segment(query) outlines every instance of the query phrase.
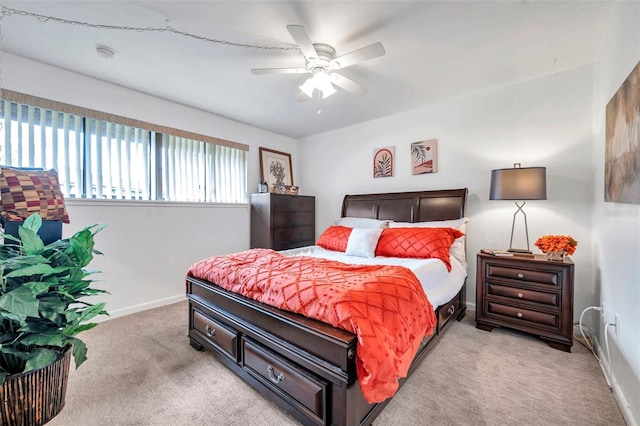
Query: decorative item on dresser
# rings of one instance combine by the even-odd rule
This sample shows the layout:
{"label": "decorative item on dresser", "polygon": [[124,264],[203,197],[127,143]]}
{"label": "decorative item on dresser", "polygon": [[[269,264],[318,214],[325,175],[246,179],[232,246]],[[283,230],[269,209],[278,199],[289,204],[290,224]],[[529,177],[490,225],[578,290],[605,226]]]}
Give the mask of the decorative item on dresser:
{"label": "decorative item on dresser", "polygon": [[271,191],[282,194],[287,192],[287,187],[294,185],[292,167],[292,162],[290,154],[261,147],[259,148],[260,162],[260,171],[262,181],[266,182]]}
{"label": "decorative item on dresser", "polygon": [[573,344],[573,301],[574,263],[567,258],[557,262],[549,262],[543,255],[536,255],[532,258],[495,256],[482,252],[477,254],[476,297],[476,328],[491,332],[495,327],[504,327],[536,335],[547,342],[553,348],[569,352]]}
{"label": "decorative item on dresser", "polygon": [[269,193],[251,194],[251,248],[271,248],[275,250],[282,250],[296,248],[315,244],[315,197],[311,196],[292,195]]}
{"label": "decorative item on dresser", "polygon": [[539,238],[535,243],[535,244],[544,254],[547,260],[557,261],[561,261],[568,255],[573,255],[578,245],[578,242],[570,236],[560,235],[546,235]]}

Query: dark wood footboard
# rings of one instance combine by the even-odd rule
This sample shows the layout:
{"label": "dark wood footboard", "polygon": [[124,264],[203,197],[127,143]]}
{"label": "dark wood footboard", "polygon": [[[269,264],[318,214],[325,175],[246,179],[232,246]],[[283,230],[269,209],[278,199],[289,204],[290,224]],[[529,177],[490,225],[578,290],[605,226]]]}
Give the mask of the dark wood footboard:
{"label": "dark wood footboard", "polygon": [[[389,401],[369,405],[362,395],[357,379],[355,364],[357,340],[354,334],[302,316],[277,309],[225,290],[211,283],[193,278],[187,278],[187,296],[189,300],[189,335],[191,346],[211,352],[219,360],[254,388],[269,398],[303,424],[314,425],[369,425]],[[464,286],[459,294],[436,311],[438,321],[435,333],[423,342],[410,369],[411,374],[435,344],[453,318],[461,319],[465,313]]]}

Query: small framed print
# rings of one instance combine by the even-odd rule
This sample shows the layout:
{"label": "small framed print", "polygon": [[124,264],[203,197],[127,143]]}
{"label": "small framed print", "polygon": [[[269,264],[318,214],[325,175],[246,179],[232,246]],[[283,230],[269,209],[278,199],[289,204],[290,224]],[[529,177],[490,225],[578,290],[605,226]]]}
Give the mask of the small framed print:
{"label": "small framed print", "polygon": [[266,181],[270,192],[281,192],[286,188],[294,185],[292,173],[292,163],[290,154],[261,147],[259,148],[261,181]]}
{"label": "small framed print", "polygon": [[412,175],[418,175],[432,173],[437,173],[437,139],[431,139],[425,141],[415,142],[411,144],[411,159]]}
{"label": "small framed print", "polygon": [[391,146],[389,147],[379,148],[374,150],[373,165],[373,177],[376,178],[386,177],[390,177],[394,176],[394,153],[395,147]]}

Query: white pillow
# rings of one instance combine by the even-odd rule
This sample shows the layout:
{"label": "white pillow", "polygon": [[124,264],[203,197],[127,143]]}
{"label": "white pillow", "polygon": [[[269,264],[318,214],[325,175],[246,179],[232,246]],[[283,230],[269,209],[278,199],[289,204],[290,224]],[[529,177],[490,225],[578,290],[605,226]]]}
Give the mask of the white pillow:
{"label": "white pillow", "polygon": [[383,229],[387,228],[390,221],[386,220],[380,220],[368,218],[348,217],[344,217],[337,219],[333,225],[354,228]]}
{"label": "white pillow", "polygon": [[456,239],[453,243],[450,249],[450,255],[454,257],[462,263],[462,265],[466,267],[466,258],[465,245],[467,223],[469,220],[468,216],[463,218],[452,220],[448,220],[425,222],[418,222],[414,223],[404,222],[393,222],[389,223],[389,228],[404,228],[409,227],[432,228],[437,228],[448,227],[460,230],[461,232],[465,233],[465,235]]}
{"label": "white pillow", "polygon": [[349,238],[345,254],[355,256],[371,258],[375,257],[375,252],[377,244],[383,229],[353,228]]}

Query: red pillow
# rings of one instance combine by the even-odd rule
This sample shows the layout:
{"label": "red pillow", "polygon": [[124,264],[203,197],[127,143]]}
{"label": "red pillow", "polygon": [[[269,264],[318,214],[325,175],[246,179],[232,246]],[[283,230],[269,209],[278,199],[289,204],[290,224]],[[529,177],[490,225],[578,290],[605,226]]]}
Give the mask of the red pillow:
{"label": "red pillow", "polygon": [[345,252],[346,250],[349,238],[353,228],[340,226],[330,226],[321,234],[316,244],[321,247],[329,250]]}
{"label": "red pillow", "polygon": [[455,239],[464,235],[461,231],[453,228],[391,228],[384,229],[378,241],[375,254],[378,256],[412,258],[437,258],[443,261],[450,272],[451,268],[449,256],[449,250]]}

